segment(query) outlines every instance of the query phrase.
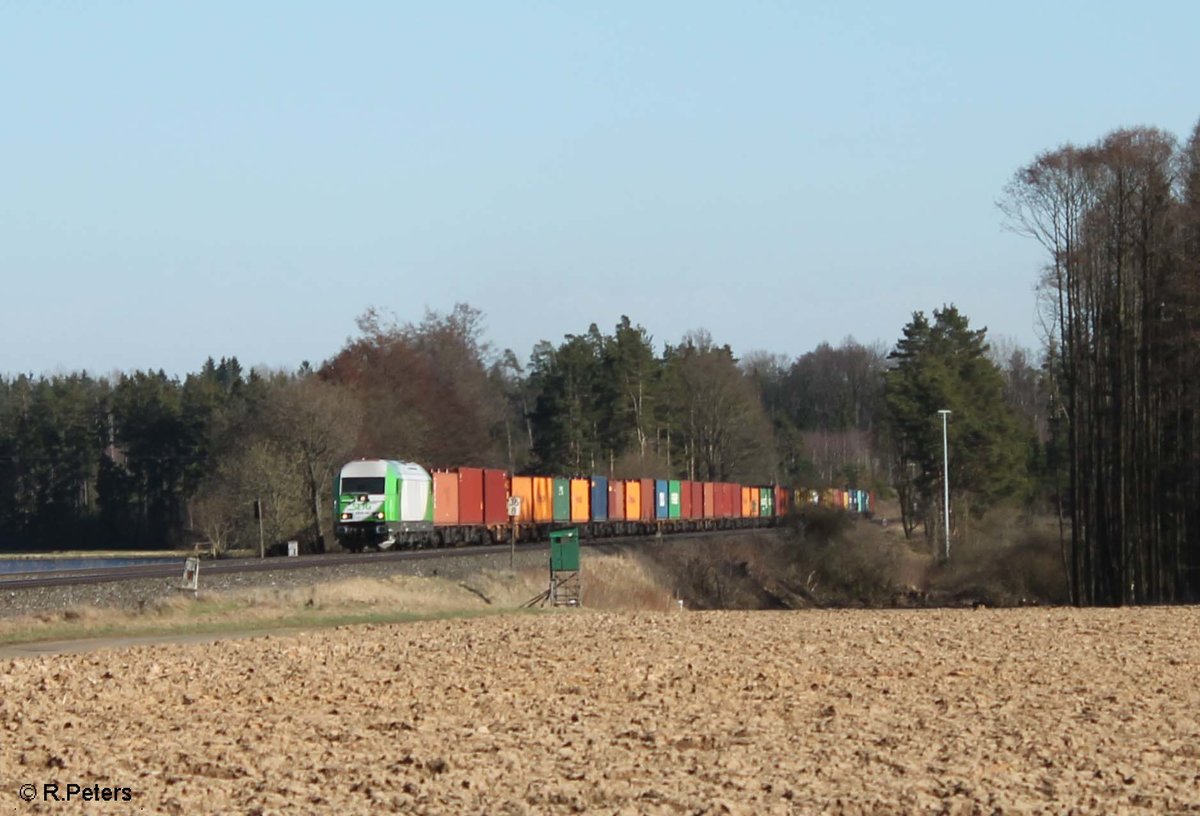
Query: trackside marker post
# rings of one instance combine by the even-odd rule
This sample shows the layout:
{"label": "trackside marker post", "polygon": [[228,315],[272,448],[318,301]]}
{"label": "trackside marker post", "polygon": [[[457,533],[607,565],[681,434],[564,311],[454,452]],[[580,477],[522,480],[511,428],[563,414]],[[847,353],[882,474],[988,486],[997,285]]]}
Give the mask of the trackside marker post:
{"label": "trackside marker post", "polygon": [[510,570],[515,569],[515,547],[517,531],[517,520],[521,511],[521,504],[522,500],[520,496],[509,496],[505,507],[510,518]]}
{"label": "trackside marker post", "polygon": [[198,575],[200,563],[199,559],[195,557],[190,557],[185,560],[183,576],[180,585],[176,588],[182,591],[190,591],[194,593],[198,592]]}

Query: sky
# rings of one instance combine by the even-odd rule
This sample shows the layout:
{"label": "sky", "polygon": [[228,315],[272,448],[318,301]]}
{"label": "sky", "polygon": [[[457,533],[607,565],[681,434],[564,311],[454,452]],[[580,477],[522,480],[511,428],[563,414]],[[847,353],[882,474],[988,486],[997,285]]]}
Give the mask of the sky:
{"label": "sky", "polygon": [[1015,171],[1046,149],[1095,141],[1118,127],[1149,125],[1186,139],[1200,118],[1199,2],[1180,2],[680,2],[93,2],[0,0],[0,375],[161,369],[181,377],[211,357],[236,356],[244,364],[289,369],[330,359],[357,331],[355,319],[371,306],[406,323],[464,302],[484,312],[487,341],[526,360],[535,342],[614,325],[626,314],[663,344],[701,327],[741,355],[758,350],[796,357],[825,341],[895,342],[912,313],[955,303],[976,325],[1035,349],[1040,343],[1034,285],[1045,257],[1035,243],[1006,229],[996,204]]}

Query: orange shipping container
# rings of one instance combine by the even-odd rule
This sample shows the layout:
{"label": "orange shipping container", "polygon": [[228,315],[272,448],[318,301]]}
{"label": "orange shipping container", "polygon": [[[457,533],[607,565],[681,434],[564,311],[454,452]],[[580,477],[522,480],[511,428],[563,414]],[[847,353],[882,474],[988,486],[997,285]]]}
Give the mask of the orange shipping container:
{"label": "orange shipping container", "polygon": [[757,493],[750,488],[744,486],[740,487],[741,503],[741,515],[745,517],[757,516],[757,503],[755,493]]}
{"label": "orange shipping container", "polygon": [[511,495],[521,499],[520,513],[516,520],[523,523],[534,522],[534,497],[533,478],[526,476],[513,476],[511,483]]}
{"label": "orange shipping container", "polygon": [[548,523],[554,521],[553,506],[553,478],[544,476],[533,476],[534,505],[534,521],[538,523]]}
{"label": "orange shipping container", "polygon": [[713,483],[705,481],[702,485],[702,496],[703,518],[713,518],[717,517],[715,501],[715,487]]}
{"label": "orange shipping container", "polygon": [[629,521],[636,521],[640,519],[641,513],[641,482],[637,480],[628,480],[624,482],[625,488],[625,514],[624,518]]}
{"label": "orange shipping container", "polygon": [[586,479],[570,479],[571,519],[572,523],[587,523],[590,518],[590,481]]}
{"label": "orange shipping container", "polygon": [[434,487],[434,523],[438,525],[455,525],[459,523],[459,507],[458,503],[459,489],[458,474],[450,471],[435,471],[433,475]]}

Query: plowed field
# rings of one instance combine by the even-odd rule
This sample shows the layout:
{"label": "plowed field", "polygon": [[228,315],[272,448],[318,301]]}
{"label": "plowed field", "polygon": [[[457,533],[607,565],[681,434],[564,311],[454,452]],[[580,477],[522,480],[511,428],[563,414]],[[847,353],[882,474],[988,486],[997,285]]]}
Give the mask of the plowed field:
{"label": "plowed field", "polygon": [[[666,813],[1155,813],[1200,811],[1200,609],[1136,610],[577,613],[502,616],[341,629],[212,644],[152,646],[0,662],[0,795],[16,813]],[[131,802],[42,801],[46,784],[130,788]],[[17,796],[22,784],[36,785],[37,800],[27,804]]]}

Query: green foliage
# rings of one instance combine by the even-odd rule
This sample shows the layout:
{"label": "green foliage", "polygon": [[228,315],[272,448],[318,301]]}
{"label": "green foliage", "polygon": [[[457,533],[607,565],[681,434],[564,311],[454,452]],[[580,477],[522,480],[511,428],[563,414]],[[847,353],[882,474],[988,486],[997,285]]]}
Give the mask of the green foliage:
{"label": "green foliage", "polygon": [[37,380],[22,376],[10,382],[0,382],[0,536],[7,534],[39,543],[84,535],[96,502],[95,483],[98,456],[103,444],[103,426],[110,396],[107,384],[95,381],[85,373]]}
{"label": "green foliage", "polygon": [[895,366],[885,376],[885,398],[889,431],[900,462],[902,500],[915,500],[929,510],[941,483],[943,464],[942,425],[938,410],[951,410],[948,426],[952,504],[976,515],[1020,489],[1026,478],[1026,442],[1013,411],[1004,398],[1004,382],[998,367],[987,358],[986,330],[970,330],[967,318],[952,306],[935,311],[932,325],[922,312],[915,313],[891,357]]}
{"label": "green foliage", "polygon": [[772,433],[758,393],[752,382],[739,367],[729,345],[717,346],[707,332],[695,332],[685,337],[681,345],[667,348],[664,353],[664,377],[667,397],[662,402],[670,411],[666,418],[669,428],[678,429],[685,467],[679,471],[691,478],[722,481],[770,482],[775,480]]}
{"label": "green foliage", "polygon": [[770,481],[773,477],[771,432],[753,381],[742,371],[728,346],[716,346],[705,332],[694,333],[656,357],[649,334],[624,316],[612,335],[605,335],[593,324],[585,335],[568,335],[557,348],[543,341],[534,349],[529,378],[533,406],[527,417],[532,435],[533,471],[581,474],[604,472],[632,476],[656,475],[699,479]]}
{"label": "green foliage", "polygon": [[806,540],[821,545],[837,542],[845,532],[851,528],[852,523],[848,515],[844,510],[820,505],[805,504],[798,507],[792,517],[792,521],[802,532]]}

